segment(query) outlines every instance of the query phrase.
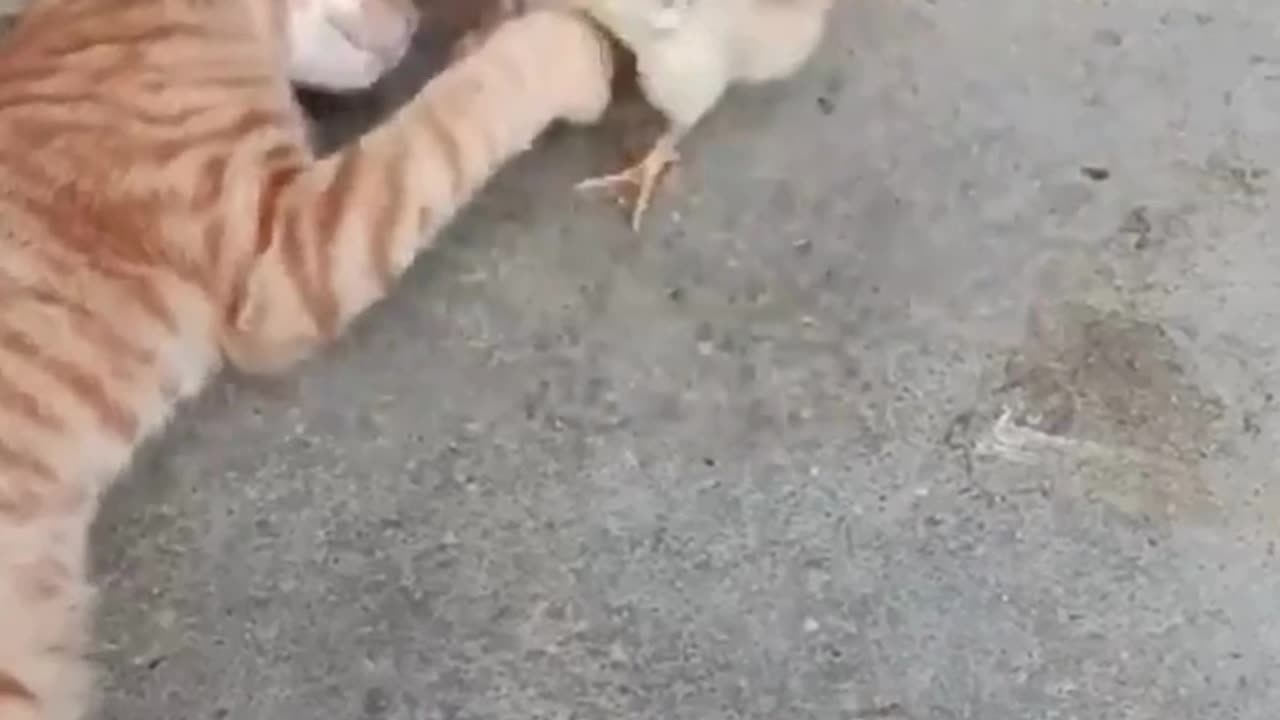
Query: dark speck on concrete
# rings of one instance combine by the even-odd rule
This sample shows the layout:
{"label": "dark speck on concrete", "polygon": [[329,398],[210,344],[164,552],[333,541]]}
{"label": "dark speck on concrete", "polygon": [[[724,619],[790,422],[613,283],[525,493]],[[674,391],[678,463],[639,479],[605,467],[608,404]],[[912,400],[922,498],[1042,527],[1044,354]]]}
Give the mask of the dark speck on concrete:
{"label": "dark speck on concrete", "polygon": [[392,707],[392,702],[391,697],[387,690],[380,687],[374,687],[365,692],[363,703],[363,710],[365,718],[381,718],[386,716]]}
{"label": "dark speck on concrete", "polygon": [[1081,168],[1081,173],[1088,179],[1097,182],[1108,180],[1111,176],[1110,170],[1101,166],[1085,166]]}

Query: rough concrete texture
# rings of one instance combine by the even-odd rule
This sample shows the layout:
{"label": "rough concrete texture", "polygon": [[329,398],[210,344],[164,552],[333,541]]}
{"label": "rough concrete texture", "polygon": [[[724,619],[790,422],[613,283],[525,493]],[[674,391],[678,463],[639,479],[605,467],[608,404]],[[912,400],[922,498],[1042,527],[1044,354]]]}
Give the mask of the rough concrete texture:
{"label": "rough concrete texture", "polygon": [[112,497],[97,531],[106,718],[529,720],[1274,718],[1280,703],[1280,599],[1277,363],[1280,251],[1274,168],[1280,167],[1280,5],[1270,0],[1129,0],[1114,2],[843,0],[822,55],[797,79],[770,89],[735,92],[686,145],[687,163],[641,239],[629,235],[616,208],[569,192],[574,180],[618,166],[623,124],[559,132],[503,174],[396,292],[333,351],[278,383],[224,382],[185,412]]}

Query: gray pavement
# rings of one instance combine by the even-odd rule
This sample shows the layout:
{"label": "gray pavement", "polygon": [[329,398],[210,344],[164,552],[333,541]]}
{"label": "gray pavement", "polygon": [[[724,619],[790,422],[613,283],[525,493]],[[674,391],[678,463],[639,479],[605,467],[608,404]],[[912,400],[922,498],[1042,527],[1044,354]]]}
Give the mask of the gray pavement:
{"label": "gray pavement", "polygon": [[1273,169],[1280,167],[1280,5],[1270,0],[1144,0],[1032,3],[1021,0],[842,0],[823,53],[799,78],[773,88],[735,92],[686,145],[686,165],[639,239],[614,208],[570,193],[574,180],[618,166],[626,116],[589,131],[560,131],[500,176],[399,289],[332,352],[276,383],[228,380],[186,409],[112,496],[96,531],[95,561],[103,591],[99,656],[107,669],[106,719],[695,720],[1275,719],[1280,703],[1280,486],[1276,348],[1280,335],[1280,220]]}

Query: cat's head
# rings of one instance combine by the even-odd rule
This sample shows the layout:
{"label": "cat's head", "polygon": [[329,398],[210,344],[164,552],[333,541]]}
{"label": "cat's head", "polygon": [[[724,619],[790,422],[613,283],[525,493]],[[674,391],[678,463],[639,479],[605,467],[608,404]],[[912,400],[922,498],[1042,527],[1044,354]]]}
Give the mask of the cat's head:
{"label": "cat's head", "polygon": [[420,13],[411,0],[278,0],[283,6],[287,33],[289,76],[298,85],[320,90],[345,91],[368,87],[400,61],[408,49],[420,19]]}

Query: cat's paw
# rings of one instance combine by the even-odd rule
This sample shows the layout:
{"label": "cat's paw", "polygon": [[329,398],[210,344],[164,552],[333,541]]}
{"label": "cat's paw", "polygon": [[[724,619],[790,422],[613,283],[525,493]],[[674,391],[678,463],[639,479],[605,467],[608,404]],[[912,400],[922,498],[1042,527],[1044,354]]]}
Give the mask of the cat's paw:
{"label": "cat's paw", "polygon": [[611,102],[614,71],[614,55],[610,37],[601,27],[582,15],[569,12],[545,12],[562,25],[562,36],[545,62],[557,74],[565,102],[561,114],[562,119],[571,123],[583,125],[594,124],[601,119]]}
{"label": "cat's paw", "polygon": [[602,117],[612,98],[613,58],[610,37],[586,16],[574,10],[531,10],[522,16],[501,22],[483,44],[492,46],[497,55],[508,57],[521,68],[522,82],[536,97],[536,104],[548,103],[555,118],[578,124],[593,124]]}
{"label": "cat's paw", "polygon": [[524,14],[529,10],[528,0],[485,0],[485,2],[473,3],[469,0],[466,4],[470,12],[465,21],[466,29],[452,49],[451,56],[454,61],[470,54],[477,49],[506,21]]}

